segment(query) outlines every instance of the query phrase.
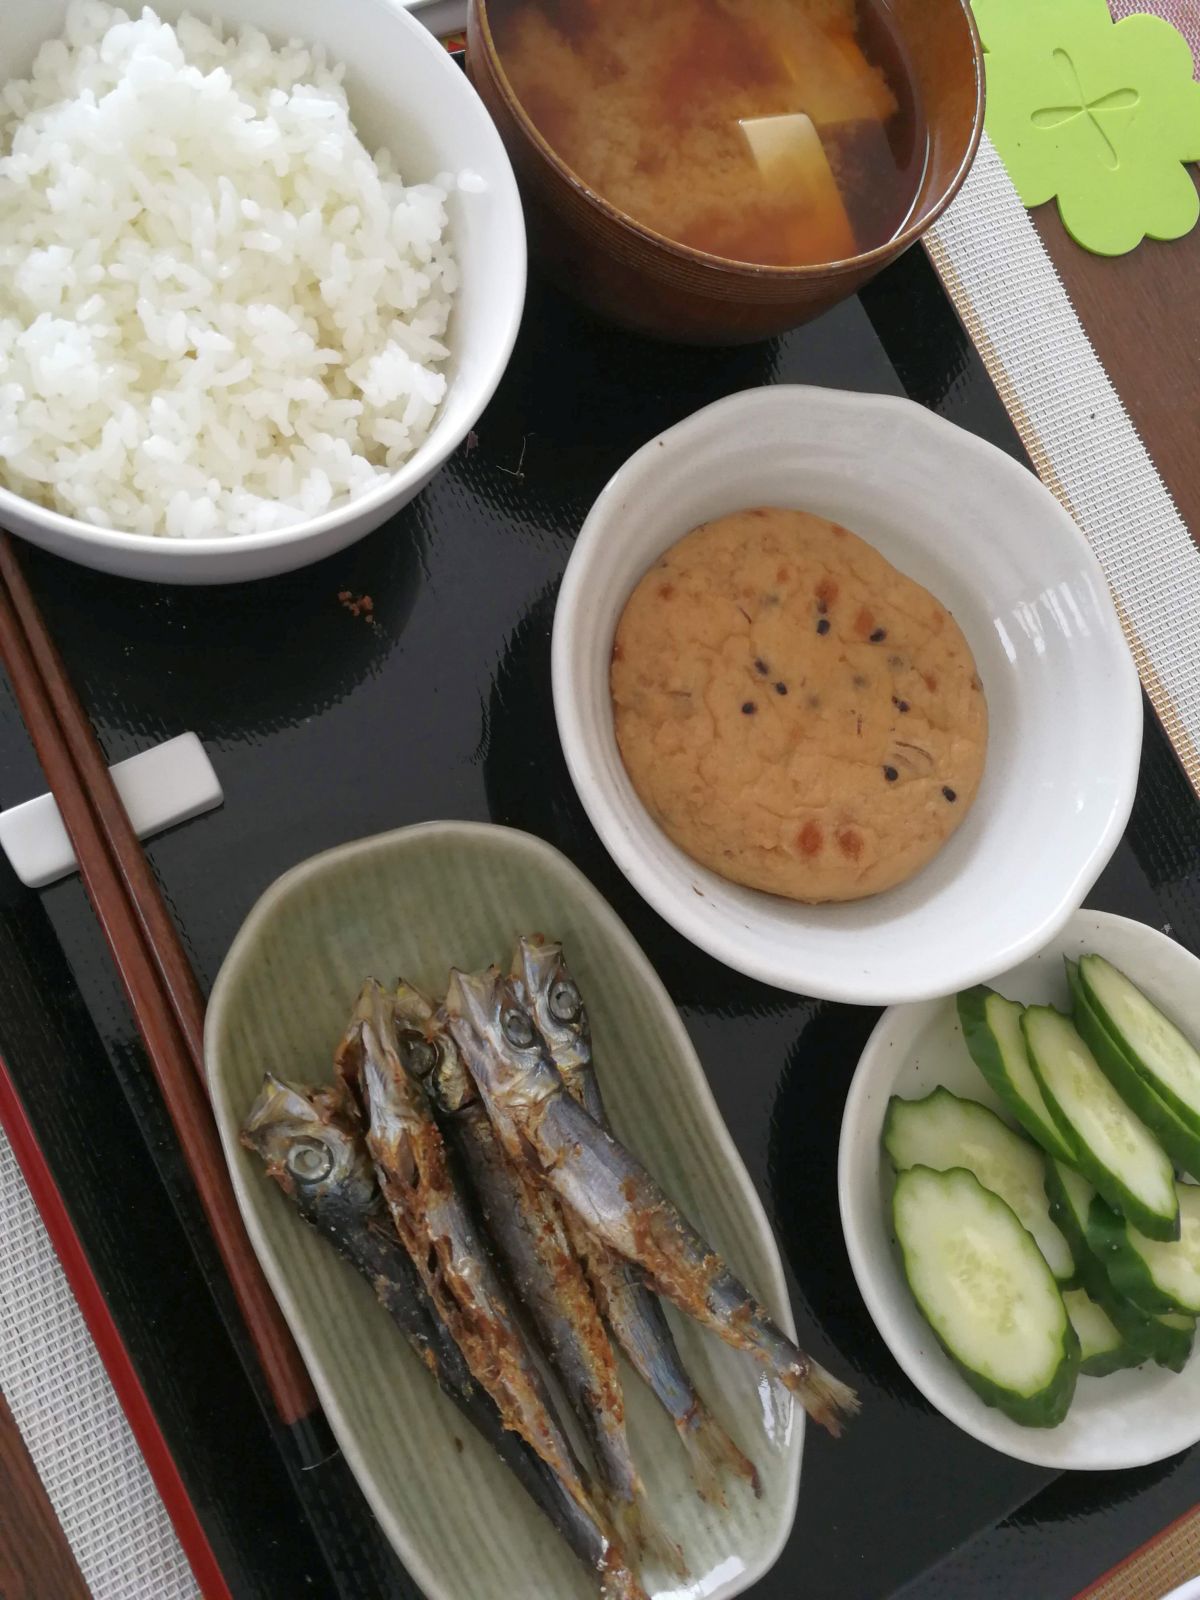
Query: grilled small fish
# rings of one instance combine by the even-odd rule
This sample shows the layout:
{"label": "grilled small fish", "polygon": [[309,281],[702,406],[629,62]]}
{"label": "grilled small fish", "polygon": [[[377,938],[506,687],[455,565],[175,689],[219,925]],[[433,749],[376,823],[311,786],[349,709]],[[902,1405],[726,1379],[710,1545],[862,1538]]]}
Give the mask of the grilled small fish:
{"label": "grilled small fish", "polygon": [[492,1396],[506,1425],[524,1438],[553,1472],[584,1515],[590,1517],[609,1546],[602,1582],[604,1594],[614,1600],[644,1600],[645,1592],[592,1499],[513,1308],[454,1181],[448,1155],[422,1085],[410,1076],[399,1060],[392,998],[376,983],[368,982],[361,991],[355,1017],[337,1056],[337,1070],[366,1116],[366,1141],[397,1232],[476,1380]]}
{"label": "grilled small fish", "polygon": [[[658,1298],[646,1286],[638,1269],[589,1232],[575,1214],[565,1213],[573,1248],[584,1264],[600,1309],[629,1361],[669,1414],[686,1451],[701,1498],[725,1503],[720,1472],[725,1468],[748,1481],[757,1497],[762,1492],[757,1470],[708,1410],[689,1377]],[[535,936],[520,937],[512,961],[511,975],[567,1090],[607,1132],[612,1133],[593,1063],[590,1027],[582,996],[566,965],[560,944]]]}
{"label": "grilled small fish", "polygon": [[264,1159],[268,1173],[295,1204],[301,1215],[366,1277],[422,1361],[441,1380],[443,1371],[453,1386],[462,1360],[443,1326],[439,1329],[430,1316],[432,1307],[387,1219],[369,1156],[356,1129],[345,1090],[340,1084],[317,1088],[287,1084],[267,1073],[261,1090],[241,1129],[241,1143]]}
{"label": "grilled small fish", "polygon": [[572,1250],[560,1204],[525,1163],[514,1163],[501,1146],[474,1084],[453,1041],[428,998],[402,980],[395,995],[399,1050],[404,1067],[424,1082],[440,1120],[461,1159],[493,1243],[593,1449],[600,1479],[616,1516],[620,1507],[636,1507],[643,1489],[626,1440],[623,1396],[615,1358],[585,1275]]}
{"label": "grilled small fish", "polygon": [[500,1138],[512,1156],[531,1160],[557,1194],[603,1242],[642,1269],[650,1286],[734,1347],[750,1353],[800,1399],[809,1415],[837,1435],[842,1416],[858,1409],[854,1393],[793,1344],[659,1188],[645,1168],[568,1093],[510,979],[493,967],[474,975],[452,972],[446,1003],[449,1024]]}
{"label": "grilled small fish", "polygon": [[454,1182],[446,1150],[422,1085],[407,1073],[398,1057],[392,998],[372,981],[363,987],[351,1028],[337,1054],[337,1069],[366,1115],[366,1143],[397,1232],[478,1382],[493,1396],[507,1425],[526,1439],[582,1503],[588,1503],[580,1469],[560,1424],[517,1318]]}
{"label": "grilled small fish", "polygon": [[584,1514],[558,1478],[519,1435],[506,1428],[492,1399],[474,1382],[463,1357],[424,1288],[412,1262],[391,1227],[370,1160],[342,1084],[319,1089],[289,1085],[269,1074],[240,1132],[242,1143],[262,1156],[268,1172],[306,1220],[364,1276],[416,1354],[464,1416],[497,1453],[582,1562],[600,1577],[606,1574],[613,1559],[611,1543],[592,1518]]}

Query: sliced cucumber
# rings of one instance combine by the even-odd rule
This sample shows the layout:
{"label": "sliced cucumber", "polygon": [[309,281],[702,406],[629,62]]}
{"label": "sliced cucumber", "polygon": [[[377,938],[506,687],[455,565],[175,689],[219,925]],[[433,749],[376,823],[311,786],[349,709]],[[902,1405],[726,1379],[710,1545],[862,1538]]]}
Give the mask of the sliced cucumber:
{"label": "sliced cucumber", "polygon": [[1182,1231],[1178,1242],[1164,1243],[1147,1237],[1102,1202],[1092,1204],[1088,1220],[1088,1242],[1104,1266],[1114,1290],[1146,1313],[1178,1312],[1192,1316],[1200,1315],[1200,1186],[1177,1184]]}
{"label": "sliced cucumber", "polygon": [[1178,1372],[1186,1365],[1193,1348],[1196,1324],[1196,1318],[1180,1313],[1164,1313],[1150,1319],[1151,1328],[1154,1332],[1155,1349],[1152,1357],[1158,1364]]}
{"label": "sliced cucumber", "polygon": [[1128,1345],[1103,1308],[1081,1288],[1064,1290],[1063,1299],[1080,1344],[1080,1374],[1099,1377],[1138,1364],[1144,1359]]}
{"label": "sliced cucumber", "polygon": [[1080,962],[1080,978],[1096,1015],[1137,1071],[1195,1134],[1200,1138],[1200,1053],[1185,1036],[1123,973],[1099,955],[1085,955]]}
{"label": "sliced cucumber", "polygon": [[1054,1427],[1064,1419],[1075,1388],[1080,1347],[1056,1283],[1040,1251],[1011,1208],[963,1168],[940,1173],[919,1165],[898,1174],[893,1200],[893,1219],[908,1281],[918,1305],[948,1354],[982,1399],[1025,1426]]}
{"label": "sliced cucumber", "polygon": [[1005,1201],[1030,1232],[1060,1285],[1072,1282],[1076,1267],[1066,1240],[1051,1218],[1045,1191],[1045,1157],[1039,1149],[1004,1124],[990,1109],[939,1086],[922,1099],[909,1101],[893,1096],[884,1122],[883,1143],[897,1171],[920,1165],[939,1171],[960,1166],[972,1172],[984,1187]]}
{"label": "sliced cucumber", "polygon": [[1117,1299],[1101,1263],[1086,1238],[1089,1209],[1097,1191],[1078,1173],[1064,1163],[1052,1159],[1047,1163],[1045,1187],[1052,1218],[1067,1240],[1077,1267],[1082,1286],[1103,1308],[1123,1332],[1119,1316],[1114,1314],[1111,1302]]}
{"label": "sliced cucumber", "polygon": [[1031,1063],[1050,1113],[1073,1151],[1073,1162],[1109,1203],[1150,1237],[1171,1241],[1179,1236],[1179,1213],[1173,1170],[1168,1157],[1141,1120],[1127,1107],[1098,1066],[1092,1054],[1069,1019],[1049,1006],[1030,1006],[1023,1015],[1022,1024]]}
{"label": "sliced cucumber", "polygon": [[1091,1206],[1100,1199],[1086,1179],[1065,1164],[1053,1160],[1048,1164],[1046,1185],[1052,1215],[1072,1249],[1083,1286],[1107,1314],[1132,1350],[1144,1359],[1151,1359],[1178,1372],[1186,1362],[1191,1350],[1195,1320],[1172,1312],[1155,1317],[1145,1314],[1115,1292],[1102,1263],[1088,1242]]}
{"label": "sliced cucumber", "polygon": [[1066,964],[1075,1024],[1099,1065],[1122,1099],[1153,1133],[1177,1168],[1200,1178],[1200,1137],[1157,1092],[1135,1066],[1095,1010],[1082,980],[1078,965],[1068,960]]}
{"label": "sliced cucumber", "polygon": [[981,985],[958,994],[956,1005],[968,1050],[991,1089],[1036,1142],[1054,1158],[1071,1161],[1072,1149],[1064,1140],[1047,1107],[1029,1062],[1021,1026],[1022,1006]]}

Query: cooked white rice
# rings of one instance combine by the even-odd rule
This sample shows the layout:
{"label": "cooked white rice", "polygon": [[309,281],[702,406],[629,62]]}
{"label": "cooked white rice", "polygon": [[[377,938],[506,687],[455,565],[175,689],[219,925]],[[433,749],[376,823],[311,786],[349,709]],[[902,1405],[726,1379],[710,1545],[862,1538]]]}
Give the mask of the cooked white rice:
{"label": "cooked white rice", "polygon": [[453,176],[406,187],[385,150],[372,159],[354,131],[338,68],[297,42],[277,50],[255,29],[226,35],[188,16],[171,28],[147,8],[137,20],[100,0],[78,0],[69,10],[65,38],[42,47],[30,78],[0,90],[0,481],[18,494],[104,527],[190,538],[283,528],[366,491],[407,458],[426,434],[445,392],[445,335],[458,273],[447,237],[446,199]]}

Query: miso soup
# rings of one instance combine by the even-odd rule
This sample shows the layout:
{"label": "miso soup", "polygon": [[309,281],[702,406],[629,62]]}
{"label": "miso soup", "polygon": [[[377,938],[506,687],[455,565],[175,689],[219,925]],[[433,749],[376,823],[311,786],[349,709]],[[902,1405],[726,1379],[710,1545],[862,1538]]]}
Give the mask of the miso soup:
{"label": "miso soup", "polygon": [[927,130],[911,76],[885,0],[490,0],[489,12],[500,61],[523,108],[545,140],[581,181],[626,215],[668,239],[713,255],[761,265],[793,266],[839,260],[884,244],[905,225],[918,192],[927,156]]}

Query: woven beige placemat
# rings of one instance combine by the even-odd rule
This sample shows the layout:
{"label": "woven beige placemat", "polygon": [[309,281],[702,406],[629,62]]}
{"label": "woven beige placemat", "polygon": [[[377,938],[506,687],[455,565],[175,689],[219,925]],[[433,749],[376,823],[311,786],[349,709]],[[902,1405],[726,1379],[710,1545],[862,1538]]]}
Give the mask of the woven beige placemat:
{"label": "woven beige placemat", "polygon": [[1160,1600],[1189,1579],[1200,1574],[1200,1505],[1180,1518],[1077,1596],[1075,1600]]}
{"label": "woven beige placemat", "polygon": [[0,1384],[93,1600],[195,1600],[198,1591],[185,1557],[7,1139],[0,1130]]}
{"label": "woven beige placemat", "polygon": [[1200,553],[1075,313],[1065,288],[986,133],[974,166],[957,200],[926,237],[930,258],[980,354],[1039,476],[1076,519],[1104,570],[1144,687],[1195,789],[1200,795]]}

